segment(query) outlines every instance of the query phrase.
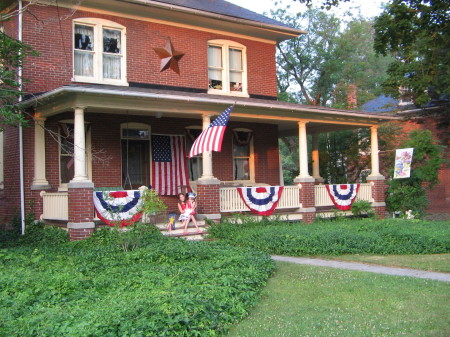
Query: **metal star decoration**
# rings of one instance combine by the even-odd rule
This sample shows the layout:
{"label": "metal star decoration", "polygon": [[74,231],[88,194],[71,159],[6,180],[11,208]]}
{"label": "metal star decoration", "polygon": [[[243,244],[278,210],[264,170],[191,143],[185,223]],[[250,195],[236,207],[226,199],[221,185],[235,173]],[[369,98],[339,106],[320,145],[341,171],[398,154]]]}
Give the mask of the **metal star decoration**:
{"label": "metal star decoration", "polygon": [[175,50],[169,38],[167,42],[165,48],[154,48],[155,51],[161,59],[160,68],[160,73],[167,69],[171,69],[178,74],[180,74],[178,63],[185,54]]}

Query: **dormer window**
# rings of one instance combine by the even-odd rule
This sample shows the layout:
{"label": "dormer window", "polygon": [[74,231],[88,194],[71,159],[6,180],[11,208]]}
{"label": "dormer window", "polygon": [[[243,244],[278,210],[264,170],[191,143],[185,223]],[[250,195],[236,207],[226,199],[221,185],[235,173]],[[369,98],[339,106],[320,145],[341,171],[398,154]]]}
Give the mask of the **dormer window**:
{"label": "dormer window", "polygon": [[246,48],[241,44],[225,40],[211,40],[208,44],[208,93],[215,94],[222,94],[248,97],[246,66]]}
{"label": "dormer window", "polygon": [[129,85],[126,81],[126,50],[125,27],[108,20],[89,18],[79,19],[74,21],[73,35],[74,65],[74,76],[73,80],[79,82],[98,83],[118,85]]}

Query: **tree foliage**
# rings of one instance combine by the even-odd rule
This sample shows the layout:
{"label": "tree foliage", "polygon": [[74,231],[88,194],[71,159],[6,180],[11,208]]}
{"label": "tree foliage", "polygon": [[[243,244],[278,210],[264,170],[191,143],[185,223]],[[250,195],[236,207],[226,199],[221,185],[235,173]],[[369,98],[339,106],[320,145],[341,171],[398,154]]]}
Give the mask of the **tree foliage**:
{"label": "tree foliage", "polygon": [[21,112],[21,107],[17,104],[19,97],[23,95],[23,91],[19,90],[19,78],[17,72],[17,68],[22,66],[27,56],[36,54],[30,47],[0,31],[0,118],[0,125],[14,125],[25,124],[25,119]]}
{"label": "tree foliage", "polygon": [[347,94],[350,87],[356,88],[357,107],[374,98],[382,93],[381,84],[387,79],[386,71],[393,58],[377,56],[373,49],[374,37],[373,22],[360,17],[353,17],[347,22],[341,20],[332,14],[315,8],[311,8],[302,13],[290,14],[283,8],[272,12],[274,18],[291,26],[301,29],[305,29],[308,33],[277,45],[278,53],[277,58],[279,91],[281,99],[294,101],[305,104],[318,105],[330,105],[340,108],[347,108]]}
{"label": "tree foliage", "polygon": [[333,86],[338,80],[338,74],[339,60],[336,53],[337,41],[341,24],[339,19],[320,10],[311,8],[304,12],[291,15],[284,9],[279,9],[272,13],[274,18],[293,27],[307,30],[309,34],[303,34],[296,38],[284,42],[277,45],[278,53],[277,58],[279,91],[286,93],[290,87],[299,87],[301,93],[293,94],[298,102],[313,105],[324,105],[331,98]]}
{"label": "tree foliage", "polygon": [[407,88],[414,102],[419,105],[425,104],[432,99],[438,99],[445,95],[450,95],[450,5],[448,0],[393,0],[375,20],[375,36],[374,47],[377,53],[384,55],[392,55],[395,59],[390,65],[388,71],[389,78],[384,84],[386,92],[396,97],[400,96],[399,87]]}
{"label": "tree foliage", "polygon": [[338,6],[340,2],[347,2],[351,0],[323,0],[319,1],[309,0],[294,0],[292,1],[297,1],[300,3],[302,3],[308,6],[312,6],[314,4],[319,4],[319,5],[322,9],[324,8],[329,9],[334,6]]}

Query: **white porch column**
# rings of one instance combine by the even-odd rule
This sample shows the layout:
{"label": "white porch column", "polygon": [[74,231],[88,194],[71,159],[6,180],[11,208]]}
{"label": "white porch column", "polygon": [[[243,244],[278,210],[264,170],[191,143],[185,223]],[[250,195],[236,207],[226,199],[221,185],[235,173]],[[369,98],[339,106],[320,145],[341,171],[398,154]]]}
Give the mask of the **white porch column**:
{"label": "white porch column", "polygon": [[[212,151],[206,151],[202,153],[202,170],[203,168],[202,176],[197,180],[204,183],[217,183],[218,179],[213,176]],[[203,125],[202,129],[204,130],[210,126],[211,122],[211,115],[209,114],[203,114],[202,118],[203,120]]]}
{"label": "white porch column", "polygon": [[378,140],[378,136],[377,129],[378,131],[378,126],[372,126],[371,129],[371,173],[368,177],[377,177],[382,176],[379,171],[379,157]]}
{"label": "white porch column", "polygon": [[319,134],[315,132],[312,136],[312,158],[313,178],[314,178],[316,182],[322,182],[325,180],[320,176],[319,161]]}
{"label": "white porch column", "polygon": [[295,181],[300,179],[300,180],[304,181],[304,179],[309,179],[307,180],[313,179],[310,175],[308,171],[308,159],[307,146],[306,121],[300,121],[298,122],[299,130],[299,167],[300,169],[299,176],[295,178],[294,182]]}
{"label": "white porch column", "polygon": [[31,190],[44,190],[51,188],[46,178],[46,164],[45,141],[45,118],[39,116],[35,116],[34,119],[35,124],[34,127],[34,176],[31,188]]}
{"label": "white porch column", "polygon": [[85,183],[83,182],[91,183],[87,176],[86,165],[86,152],[85,135],[84,112],[85,107],[75,107],[74,110],[74,178],[70,182],[70,184],[75,183]]}

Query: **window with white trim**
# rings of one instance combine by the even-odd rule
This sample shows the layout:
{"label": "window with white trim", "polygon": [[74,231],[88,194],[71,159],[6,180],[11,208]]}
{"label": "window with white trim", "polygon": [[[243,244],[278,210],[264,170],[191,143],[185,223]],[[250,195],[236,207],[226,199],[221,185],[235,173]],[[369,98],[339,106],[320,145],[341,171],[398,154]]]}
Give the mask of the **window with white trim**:
{"label": "window with white trim", "polygon": [[215,94],[222,94],[240,96],[248,96],[247,83],[246,50],[246,46],[232,41],[224,40],[212,40],[208,42],[208,93]]}
{"label": "window with white trim", "polygon": [[80,82],[99,83],[117,85],[128,85],[126,78],[126,28],[123,26],[108,20],[93,18],[82,18],[73,21],[73,53],[74,75],[73,80]]}
{"label": "window with white trim", "polygon": [[[59,191],[63,191],[67,190],[67,184],[74,178],[74,124],[73,120],[64,120],[58,122],[59,136],[59,167],[60,185],[58,189]],[[86,167],[86,171],[89,179],[92,179],[92,154],[91,137],[90,124],[85,121],[85,127]]]}
{"label": "window with white trim", "polygon": [[[203,170],[203,166],[202,161],[203,159],[202,154],[198,154],[191,158],[187,158],[187,165],[189,174],[189,178],[190,182],[198,180],[202,176]],[[188,154],[194,142],[202,132],[202,126],[189,126],[185,128],[187,136],[186,139],[186,151]]]}
{"label": "window with white trim", "polygon": [[253,137],[253,133],[252,130],[240,128],[236,128],[238,129],[233,129],[233,180],[242,181],[254,181]]}

